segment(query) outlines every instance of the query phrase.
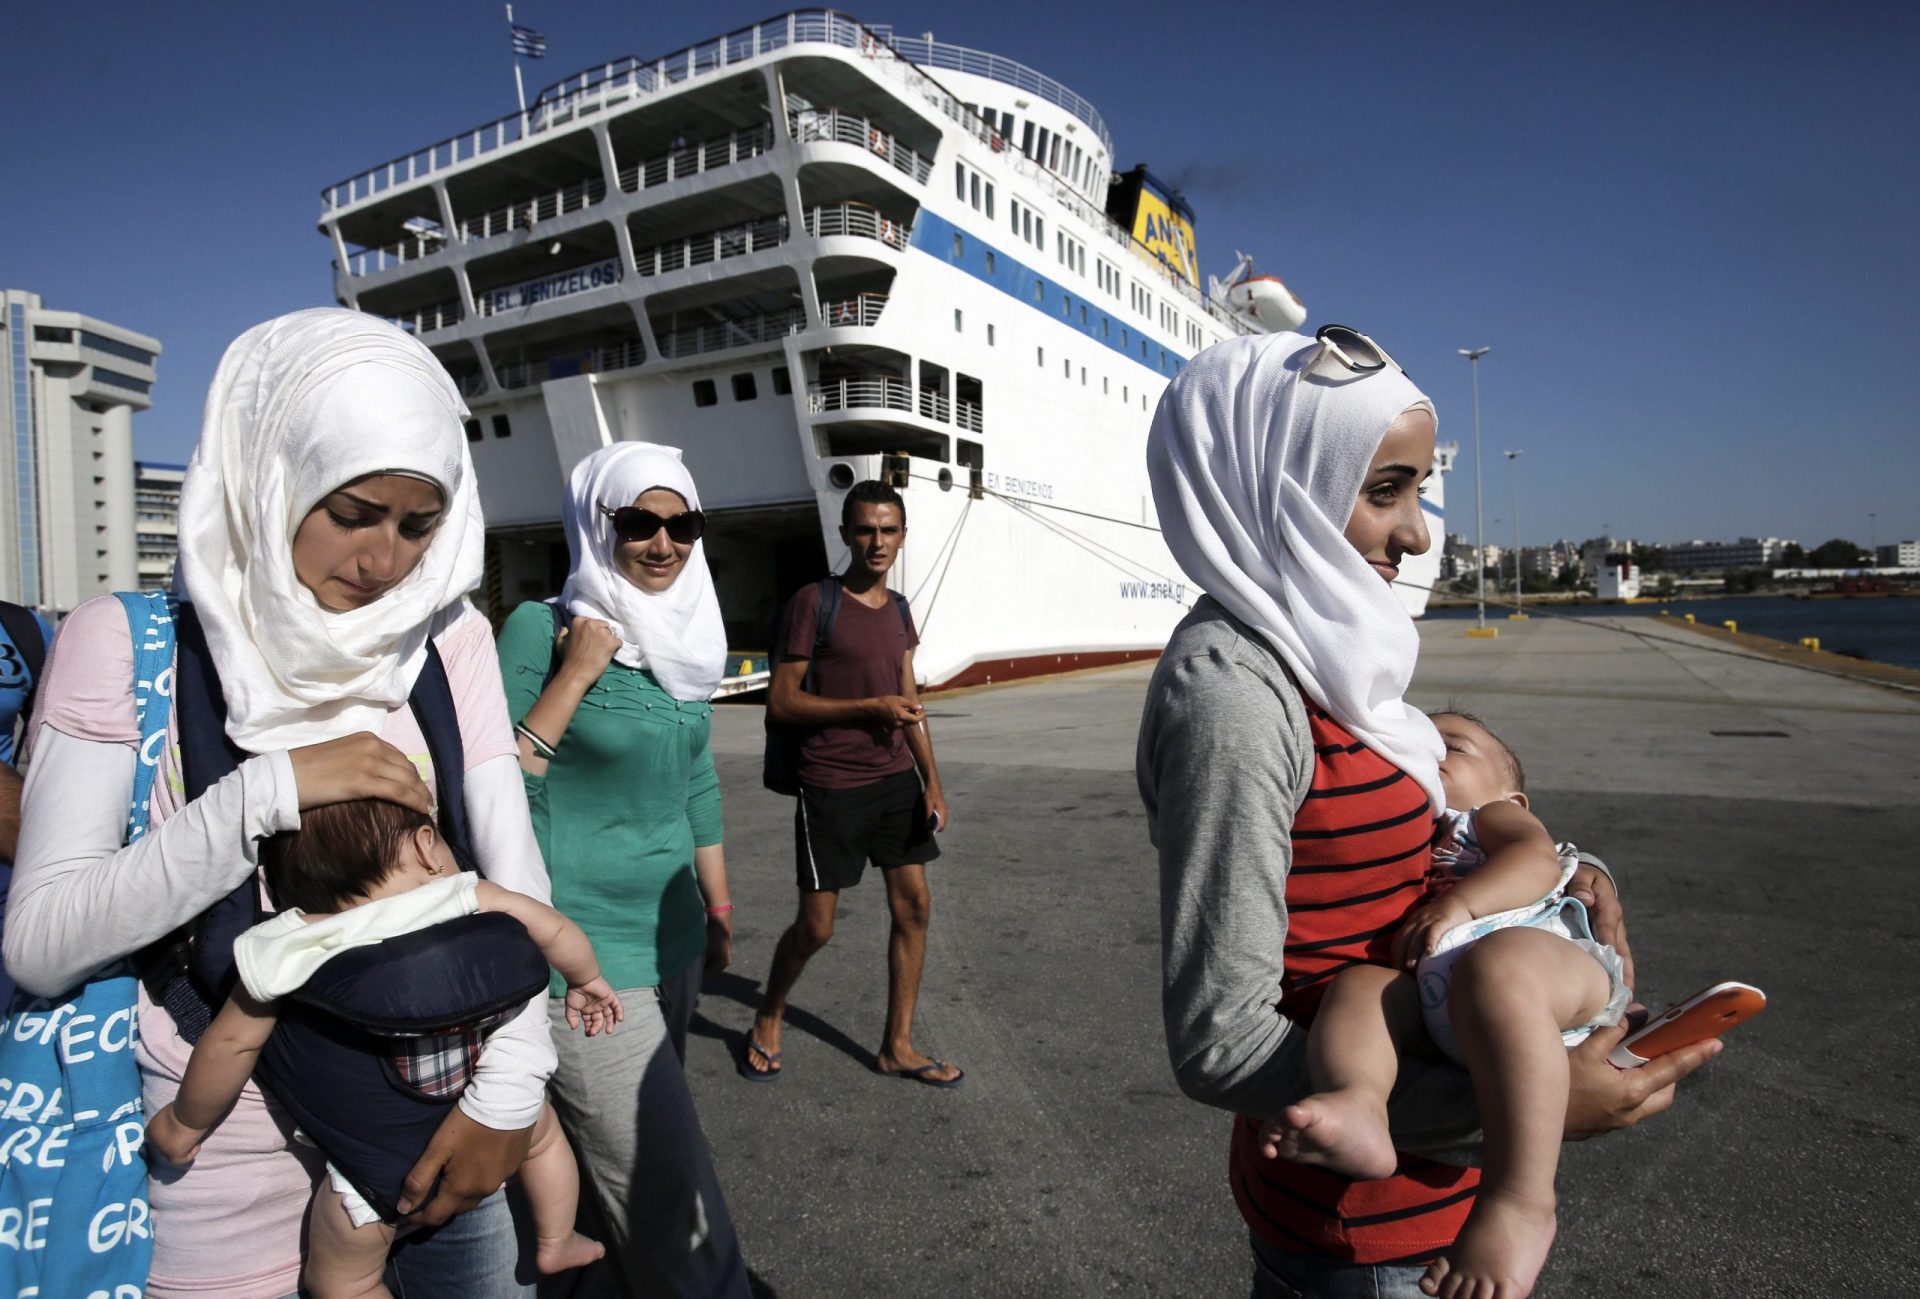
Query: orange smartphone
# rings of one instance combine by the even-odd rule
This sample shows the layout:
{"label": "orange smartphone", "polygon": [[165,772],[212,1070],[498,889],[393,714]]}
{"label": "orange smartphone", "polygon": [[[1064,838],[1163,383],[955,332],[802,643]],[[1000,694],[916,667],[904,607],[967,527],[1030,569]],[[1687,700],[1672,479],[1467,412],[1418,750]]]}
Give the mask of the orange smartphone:
{"label": "orange smartphone", "polygon": [[1623,1040],[1610,1054],[1610,1062],[1621,1069],[1638,1068],[1656,1057],[1719,1035],[1766,1008],[1766,995],[1758,988],[1730,980],[1712,985],[1659,1015]]}

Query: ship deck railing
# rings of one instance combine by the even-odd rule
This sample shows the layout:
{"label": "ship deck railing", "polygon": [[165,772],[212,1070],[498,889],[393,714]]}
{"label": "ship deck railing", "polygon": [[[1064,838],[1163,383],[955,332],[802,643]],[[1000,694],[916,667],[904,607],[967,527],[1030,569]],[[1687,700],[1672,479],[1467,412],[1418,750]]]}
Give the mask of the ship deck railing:
{"label": "ship deck railing", "polygon": [[906,223],[894,220],[869,204],[854,202],[814,207],[805,214],[806,227],[809,234],[817,238],[850,236],[874,239],[898,250],[906,249],[911,236],[911,227]]}
{"label": "ship deck railing", "polygon": [[635,250],[638,275],[651,277],[779,246],[788,239],[788,222],[783,214]]}
{"label": "ship deck railing", "polygon": [[807,389],[809,413],[815,414],[856,409],[886,409],[913,413],[916,409],[914,389],[907,380],[883,375],[874,375],[830,381],[810,383]]}
{"label": "ship deck railing", "polygon": [[618,184],[626,192],[635,192],[758,157],[771,150],[773,143],[773,127],[769,124],[733,132],[726,136],[676,148],[663,155],[636,163],[620,170],[617,175]]}
{"label": "ship deck railing", "polygon": [[878,324],[888,300],[888,294],[873,292],[862,292],[851,297],[821,302],[824,323],[832,327],[870,327]]}
{"label": "ship deck railing", "polygon": [[446,235],[437,232],[414,236],[389,244],[348,253],[347,262],[348,273],[357,278],[395,267],[405,265],[442,252],[447,244]]}
{"label": "ship deck railing", "polygon": [[416,335],[452,326],[462,321],[466,314],[463,304],[455,299],[400,313],[380,313],[382,317],[409,333]]}
{"label": "ship deck railing", "polygon": [[981,409],[979,404],[963,400],[956,401],[937,388],[916,388],[905,379],[875,374],[812,383],[807,386],[808,413],[819,414],[865,409],[891,410],[918,415],[923,418],[949,424],[977,434],[982,431]]}
{"label": "ship deck railing", "polygon": [[790,124],[795,142],[801,144],[826,141],[852,145],[868,150],[897,170],[924,184],[931,174],[931,160],[899,142],[894,136],[866,117],[836,109],[801,109],[790,114]]}
{"label": "ship deck railing", "polygon": [[553,192],[527,198],[460,221],[459,230],[463,240],[476,241],[517,229],[530,229],[535,223],[585,208],[602,200],[607,192],[604,179],[591,177]]}
{"label": "ship deck railing", "polygon": [[704,353],[775,342],[806,327],[805,309],[797,306],[760,315],[699,325],[655,334],[662,358],[679,359]]}

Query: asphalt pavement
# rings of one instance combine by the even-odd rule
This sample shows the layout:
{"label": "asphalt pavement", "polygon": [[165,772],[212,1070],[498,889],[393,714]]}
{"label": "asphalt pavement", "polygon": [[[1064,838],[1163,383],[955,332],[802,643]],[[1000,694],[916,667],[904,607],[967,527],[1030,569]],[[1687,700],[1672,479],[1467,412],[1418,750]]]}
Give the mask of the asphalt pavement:
{"label": "asphalt pavement", "polygon": [[[760,789],[761,709],[748,703],[717,709],[714,742],[722,777],[736,924],[735,966],[708,986],[689,1051],[691,1084],[749,1262],[763,1293],[794,1299],[888,1296],[1245,1295],[1249,1278],[1244,1231],[1225,1184],[1227,1117],[1181,1097],[1166,1062],[1158,1009],[1156,876],[1131,766],[1147,666],[932,696],[929,715],[953,818],[930,874],[935,899],[916,1043],[967,1070],[964,1086],[942,1091],[871,1072],[884,1010],[886,903],[877,877],[842,895],[839,929],[794,992],[781,1081],[749,1085],[733,1067],[777,938],[794,911],[792,804]],[[1629,636],[1591,620],[1499,624],[1498,640],[1468,640],[1459,622],[1425,624],[1415,702],[1480,713],[1523,757],[1538,813],[1556,834],[1606,856],[1622,878],[1643,1000],[1657,1007],[1725,977],[1764,987],[1771,1007],[1730,1037],[1727,1052],[1685,1085],[1675,1109],[1635,1130],[1565,1149],[1559,1239],[1538,1296],[1920,1295],[1916,993],[1906,978],[1920,931],[1913,881],[1920,855],[1920,698],[1734,654],[1681,630]]]}

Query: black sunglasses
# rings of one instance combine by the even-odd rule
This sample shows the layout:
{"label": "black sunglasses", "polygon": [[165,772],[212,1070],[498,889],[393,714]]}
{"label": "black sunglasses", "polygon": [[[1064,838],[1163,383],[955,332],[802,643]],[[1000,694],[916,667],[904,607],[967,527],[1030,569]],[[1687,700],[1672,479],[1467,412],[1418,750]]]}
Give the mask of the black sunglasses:
{"label": "black sunglasses", "polygon": [[1366,375],[1379,372],[1390,367],[1397,370],[1402,368],[1370,337],[1344,325],[1328,324],[1316,331],[1315,338],[1322,346],[1309,370],[1323,358],[1330,357],[1355,374]]}
{"label": "black sunglasses", "polygon": [[704,532],[705,514],[698,510],[683,511],[667,518],[643,508],[628,506],[610,508],[603,505],[598,507],[602,513],[611,519],[614,532],[622,541],[639,542],[649,541],[663,526],[672,541],[678,544],[691,544],[699,539]]}

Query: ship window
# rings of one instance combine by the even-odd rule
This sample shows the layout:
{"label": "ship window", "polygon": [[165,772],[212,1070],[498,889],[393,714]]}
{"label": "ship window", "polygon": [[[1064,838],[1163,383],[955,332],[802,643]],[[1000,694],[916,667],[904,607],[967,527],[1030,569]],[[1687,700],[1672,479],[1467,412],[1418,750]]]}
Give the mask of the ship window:
{"label": "ship window", "polygon": [[476,419],[467,419],[464,424],[465,435],[468,441],[475,442],[482,440],[482,434],[480,422]]}
{"label": "ship window", "polygon": [[1044,367],[1045,363],[1044,346],[1036,347],[1036,353],[1037,365]]}
{"label": "ship window", "polygon": [[751,401],[757,399],[757,386],[755,376],[751,371],[731,375],[731,382],[733,398],[737,402]]}
{"label": "ship window", "polygon": [[985,185],[984,198],[985,202],[984,209],[985,214],[988,219],[993,219],[995,212],[995,190],[993,184],[989,182]]}
{"label": "ship window", "polygon": [[969,179],[970,200],[971,206],[977,210],[982,206],[981,183],[979,175],[971,175]]}
{"label": "ship window", "polygon": [[695,380],[692,386],[695,405],[702,408],[717,405],[717,393],[714,381],[710,379]]}
{"label": "ship window", "polygon": [[961,309],[956,308],[953,313],[953,318],[954,328],[956,332],[963,332],[963,313]]}
{"label": "ship window", "polygon": [[995,327],[991,322],[987,326],[987,340],[990,347],[996,344],[996,335]]}
{"label": "ship window", "polygon": [[985,253],[985,267],[986,273],[990,276],[994,274],[996,270],[996,257],[994,252],[990,250]]}
{"label": "ship window", "polygon": [[1102,386],[1102,395],[1110,395],[1110,378],[1103,375]]}
{"label": "ship window", "polygon": [[964,467],[980,469],[984,464],[983,450],[980,444],[966,439],[956,439],[956,461]]}
{"label": "ship window", "polygon": [[954,166],[956,198],[964,202],[967,196],[966,186],[967,178],[963,165],[957,161]]}
{"label": "ship window", "polygon": [[1123,327],[1121,334],[1121,342],[1123,348],[1130,347],[1130,340],[1129,331]]}
{"label": "ship window", "polygon": [[1036,247],[1044,248],[1045,242],[1044,218],[1036,218],[1035,225],[1035,238],[1034,240]]}
{"label": "ship window", "polygon": [[790,372],[786,366],[777,366],[772,369],[772,386],[775,394],[783,396],[791,394],[791,385]]}
{"label": "ship window", "polygon": [[1014,119],[1011,111],[1001,111],[1000,116],[1000,134],[1005,138],[1011,138],[1014,133]]}
{"label": "ship window", "polygon": [[1083,386],[1086,386],[1088,379],[1088,374],[1086,369],[1083,365],[1080,369],[1080,380]]}
{"label": "ship window", "polygon": [[497,440],[511,437],[511,429],[508,416],[504,414],[495,414],[491,420],[493,433]]}
{"label": "ship window", "polygon": [[1033,236],[1033,227],[1031,211],[1022,207],[1019,212],[1019,219],[1017,225],[1023,237],[1031,243]]}
{"label": "ship window", "polygon": [[1071,312],[1072,302],[1071,295],[1063,293],[1062,299],[1061,312],[1063,316],[1070,316]]}
{"label": "ship window", "polygon": [[1063,377],[1071,380],[1073,367],[1070,359],[1063,359]]}
{"label": "ship window", "polygon": [[952,257],[957,260],[964,256],[964,237],[958,233],[954,233],[952,241]]}
{"label": "ship window", "polygon": [[1043,301],[1046,286],[1045,281],[1036,279],[1033,285],[1032,291],[1032,295],[1035,302],[1039,302]]}
{"label": "ship window", "polygon": [[1088,310],[1086,304],[1082,303],[1079,308],[1080,322],[1083,327],[1087,326],[1089,322]]}
{"label": "ship window", "polygon": [[1127,385],[1123,385],[1122,396],[1124,402],[1130,401],[1129,389]]}
{"label": "ship window", "polygon": [[1049,145],[1052,138],[1050,131],[1042,126],[1038,132],[1038,137],[1036,143],[1037,151],[1034,159],[1045,166]]}
{"label": "ship window", "polygon": [[1101,325],[1101,334],[1103,338],[1110,338],[1110,328],[1111,322],[1109,317],[1103,314]]}
{"label": "ship window", "polygon": [[1023,134],[1021,148],[1023,153],[1031,157],[1034,149],[1036,124],[1031,120],[1026,120],[1023,125]]}

